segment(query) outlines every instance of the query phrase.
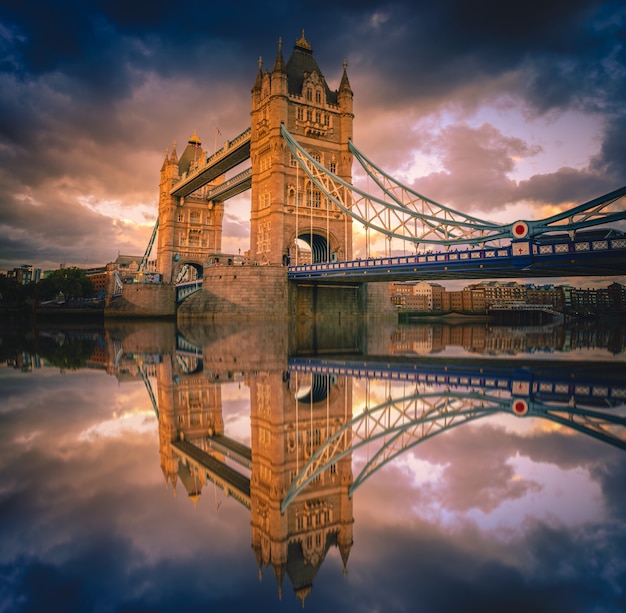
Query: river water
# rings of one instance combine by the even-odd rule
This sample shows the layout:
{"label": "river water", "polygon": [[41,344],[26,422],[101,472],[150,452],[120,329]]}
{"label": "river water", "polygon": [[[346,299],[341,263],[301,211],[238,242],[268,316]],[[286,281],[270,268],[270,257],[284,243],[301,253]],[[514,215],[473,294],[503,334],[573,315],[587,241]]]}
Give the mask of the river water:
{"label": "river water", "polygon": [[527,328],[496,326],[484,321],[455,324],[434,321],[403,326],[349,321],[328,324],[244,322],[175,325],[170,322],[122,322],[92,325],[49,323],[3,331],[0,352],[1,419],[3,440],[0,450],[0,611],[296,611],[519,611],[626,612],[626,322],[615,321]]}

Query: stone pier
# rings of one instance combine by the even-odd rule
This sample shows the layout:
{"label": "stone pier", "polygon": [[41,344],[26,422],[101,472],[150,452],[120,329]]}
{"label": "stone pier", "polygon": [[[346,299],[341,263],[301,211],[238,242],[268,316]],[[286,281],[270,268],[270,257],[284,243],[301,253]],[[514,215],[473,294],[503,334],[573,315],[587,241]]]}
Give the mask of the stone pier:
{"label": "stone pier", "polygon": [[174,284],[124,284],[121,296],[114,297],[105,308],[105,317],[109,318],[118,317],[176,317],[176,289]]}

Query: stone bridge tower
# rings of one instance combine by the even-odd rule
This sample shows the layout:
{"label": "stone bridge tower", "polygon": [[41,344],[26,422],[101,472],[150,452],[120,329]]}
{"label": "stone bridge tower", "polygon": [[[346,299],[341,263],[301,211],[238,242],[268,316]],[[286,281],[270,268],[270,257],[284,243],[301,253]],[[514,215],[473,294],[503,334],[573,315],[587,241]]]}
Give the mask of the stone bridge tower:
{"label": "stone bridge tower", "polygon": [[196,270],[196,276],[201,277],[204,265],[209,255],[221,252],[222,225],[224,210],[224,202],[207,202],[206,191],[223,180],[222,176],[218,180],[199,189],[183,199],[170,195],[170,191],[175,184],[206,163],[206,154],[201,145],[200,139],[194,130],[182,155],[178,159],[175,142],[171,154],[167,152],[160,173],[160,186],[158,212],[159,224],[157,256],[157,269],[163,276],[163,282],[168,283],[175,282],[178,272],[183,265],[187,264]]}
{"label": "stone bridge tower", "polygon": [[285,575],[289,576],[296,594],[303,602],[310,591],[315,577],[331,548],[339,549],[345,572],[353,541],[353,504],[348,492],[353,481],[351,452],[341,456],[350,446],[352,438],[346,437],[330,453],[336,454],[337,461],[316,477],[281,514],[281,503],[298,472],[317,449],[352,417],[352,382],[345,377],[300,373],[288,373],[277,371],[257,371],[250,375],[252,472],[250,482],[252,542],[260,573],[264,566],[271,566],[277,579],[280,594]]}
{"label": "stone bridge tower", "polygon": [[263,71],[260,59],[258,73],[252,90],[251,137],[250,155],[252,167],[250,249],[250,263],[278,265],[296,262],[303,257],[295,251],[296,238],[310,245],[312,261],[346,260],[352,257],[352,220],[331,203],[313,186],[295,160],[280,133],[281,122],[315,159],[344,180],[351,183],[352,157],[347,144],[353,133],[353,94],[348,80],[345,63],[339,90],[331,91],[313,55],[311,46],[302,32],[287,63],[283,60],[282,41],[278,42],[278,51],[272,72]]}

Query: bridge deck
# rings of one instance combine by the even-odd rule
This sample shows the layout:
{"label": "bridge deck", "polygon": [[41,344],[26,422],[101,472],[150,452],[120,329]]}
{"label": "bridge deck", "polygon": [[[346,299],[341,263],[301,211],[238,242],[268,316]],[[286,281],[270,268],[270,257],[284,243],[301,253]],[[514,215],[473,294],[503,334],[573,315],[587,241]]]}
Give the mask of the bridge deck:
{"label": "bridge deck", "polygon": [[626,269],[626,240],[622,238],[615,240],[591,241],[574,241],[549,245],[531,242],[517,242],[501,247],[488,247],[428,254],[396,256],[347,261],[319,263],[289,267],[288,278],[293,281],[338,283],[424,280],[555,277],[572,276],[622,275]]}
{"label": "bridge deck", "polygon": [[230,494],[250,509],[251,504],[250,497],[250,480],[235,470],[221,462],[204,451],[196,447],[186,440],[172,442],[172,447],[183,457],[205,469],[207,473],[208,478],[224,489],[225,493]]}
{"label": "bridge deck", "polygon": [[211,156],[207,158],[205,166],[192,173],[174,185],[169,194],[178,197],[184,197],[199,189],[235,167],[250,157],[250,151],[251,131],[249,127],[248,129],[231,141],[227,142],[223,147]]}
{"label": "bridge deck", "polygon": [[208,444],[214,449],[222,453],[228,457],[248,468],[252,469],[252,458],[251,449],[235,440],[222,435],[215,435],[207,439]]}

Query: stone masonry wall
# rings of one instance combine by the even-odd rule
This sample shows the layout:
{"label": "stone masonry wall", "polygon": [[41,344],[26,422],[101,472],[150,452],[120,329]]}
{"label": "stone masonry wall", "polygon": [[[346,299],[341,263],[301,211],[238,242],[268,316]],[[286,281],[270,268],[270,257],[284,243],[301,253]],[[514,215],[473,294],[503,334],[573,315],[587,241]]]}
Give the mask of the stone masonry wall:
{"label": "stone masonry wall", "polygon": [[179,307],[177,315],[178,321],[199,318],[259,318],[288,317],[288,287],[286,266],[220,266],[205,269],[203,277],[203,289],[187,298]]}
{"label": "stone masonry wall", "polygon": [[105,309],[105,317],[172,317],[176,314],[175,288],[174,284],[125,284],[123,288],[122,295],[111,300]]}

